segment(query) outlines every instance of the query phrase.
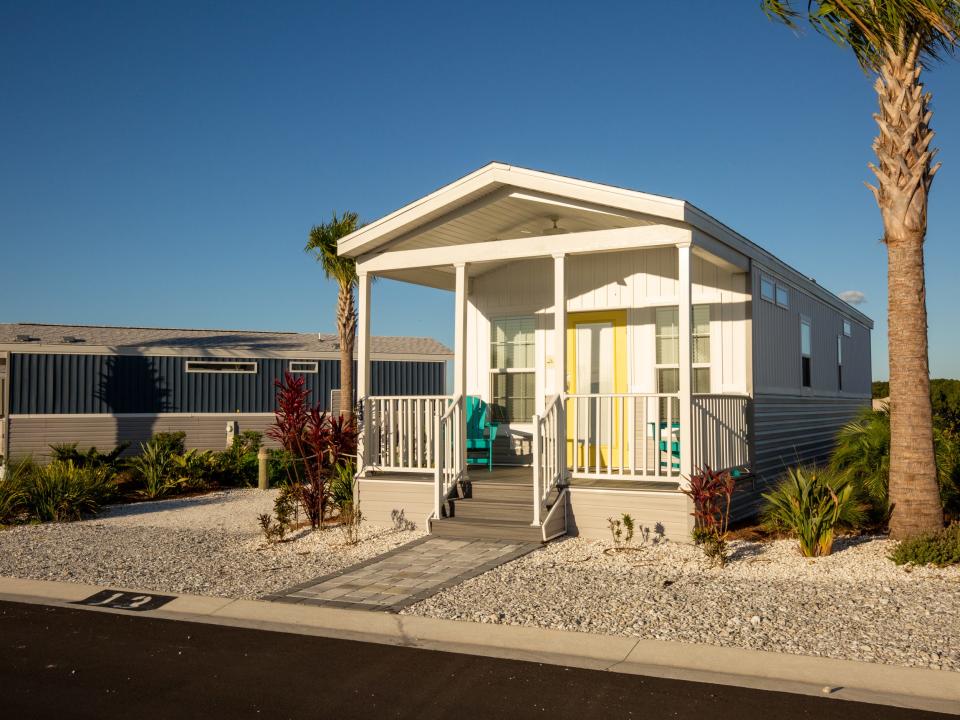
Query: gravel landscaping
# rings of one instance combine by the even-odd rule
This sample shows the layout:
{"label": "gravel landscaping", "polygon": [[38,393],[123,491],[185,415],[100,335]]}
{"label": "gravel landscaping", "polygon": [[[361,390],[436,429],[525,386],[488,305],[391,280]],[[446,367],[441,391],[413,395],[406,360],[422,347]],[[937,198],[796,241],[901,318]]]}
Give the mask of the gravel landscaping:
{"label": "gravel landscaping", "polygon": [[306,529],[293,532],[291,541],[274,545],[264,542],[257,520],[258,514],[272,512],[275,491],[231,490],[196,497],[111,506],[100,517],[79,522],[26,525],[0,530],[0,575],[236,598],[256,598],[367,559],[423,536],[423,528],[412,531],[364,524],[359,544],[350,547],[336,526],[317,533]]}
{"label": "gravel landscaping", "polygon": [[894,543],[884,538],[837,540],[834,555],[813,560],[800,557],[792,540],[764,544],[741,541],[732,543],[733,559],[724,569],[709,567],[697,547],[666,542],[634,552],[604,554],[605,544],[570,537],[441,592],[402,611],[407,614],[490,623],[533,626],[665,640],[702,643],[960,671],[960,568],[898,568],[887,557]]}

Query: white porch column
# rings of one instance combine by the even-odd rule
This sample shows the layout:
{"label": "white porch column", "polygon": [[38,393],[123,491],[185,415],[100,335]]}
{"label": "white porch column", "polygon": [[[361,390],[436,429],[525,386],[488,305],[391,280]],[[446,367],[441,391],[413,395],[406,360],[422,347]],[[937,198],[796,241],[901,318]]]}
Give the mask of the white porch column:
{"label": "white porch column", "polygon": [[679,272],[678,276],[679,306],[679,426],[681,485],[686,486],[693,471],[692,462],[692,364],[691,350],[692,338],[691,246],[687,244],[678,244]]}
{"label": "white porch column", "polygon": [[559,253],[553,255],[554,261],[554,373],[553,389],[555,394],[564,394],[566,389],[566,311],[565,260],[565,254]]}
{"label": "white porch column", "polygon": [[358,316],[356,394],[362,418],[358,443],[358,458],[361,474],[365,474],[365,468],[369,459],[366,446],[366,439],[369,435],[370,427],[369,381],[370,375],[370,287],[371,277],[365,272],[359,272],[358,277]]}
{"label": "white porch column", "polygon": [[[467,268],[466,263],[455,263],[455,310],[454,375],[453,394],[462,398],[462,407],[464,412],[467,404],[463,398],[466,393],[466,372],[467,364],[466,360],[467,342],[466,336],[467,316]],[[460,473],[464,473],[466,468],[466,414],[462,411],[459,416],[458,442],[460,446],[456,454],[460,460],[458,469]]]}

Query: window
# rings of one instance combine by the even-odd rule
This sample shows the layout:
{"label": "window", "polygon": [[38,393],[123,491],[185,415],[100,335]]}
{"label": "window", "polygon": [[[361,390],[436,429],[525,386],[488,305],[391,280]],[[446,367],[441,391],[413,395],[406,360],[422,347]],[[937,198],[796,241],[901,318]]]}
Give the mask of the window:
{"label": "window", "polygon": [[496,419],[507,422],[530,422],[535,409],[535,368],[534,319],[530,317],[496,319],[491,322],[491,353],[490,360],[492,409]]}
{"label": "window", "polygon": [[773,303],[787,310],[790,306],[790,290],[788,286],[765,275],[761,275],[761,298],[766,301]]}
{"label": "window", "polygon": [[808,388],[811,387],[811,324],[809,320],[805,318],[801,318],[800,324],[801,344],[801,363],[802,387]]}
{"label": "window", "polygon": [[[679,307],[662,307],[656,309],[656,385],[658,393],[677,393],[679,389],[679,351],[680,347],[679,324]],[[706,305],[693,306],[691,331],[692,393],[710,393],[710,307]],[[679,417],[679,398],[672,403],[671,417],[675,419]],[[661,399],[661,415],[666,415],[666,399]]]}
{"label": "window", "polygon": [[837,338],[837,361],[838,383],[838,390],[842,392],[843,386],[842,357],[843,335],[839,335]]}
{"label": "window", "polygon": [[318,373],[318,361],[289,361],[288,371],[291,373],[301,373],[305,374],[310,373]]}
{"label": "window", "polygon": [[776,285],[776,302],[778,306],[785,308],[789,308],[790,304],[790,295],[789,288],[779,284]]}
{"label": "window", "polygon": [[705,305],[693,306],[692,335],[693,393],[706,394],[710,392],[710,305]]}
{"label": "window", "polygon": [[762,299],[772,302],[775,302],[775,285],[773,280],[765,276],[761,276],[761,295]]}
{"label": "window", "polygon": [[203,361],[187,360],[185,370],[189,373],[221,373],[244,374],[255,374],[258,370],[256,362],[246,361],[218,360]]}
{"label": "window", "polygon": [[852,325],[851,321],[844,319],[842,324],[843,330],[843,335],[847,337],[851,337],[852,333]]}

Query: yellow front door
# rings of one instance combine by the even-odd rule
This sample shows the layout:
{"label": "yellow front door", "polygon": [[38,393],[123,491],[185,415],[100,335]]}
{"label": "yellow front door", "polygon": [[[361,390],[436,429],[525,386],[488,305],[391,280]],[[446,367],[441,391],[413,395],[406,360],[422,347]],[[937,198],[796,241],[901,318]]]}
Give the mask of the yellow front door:
{"label": "yellow front door", "polygon": [[568,394],[574,396],[568,404],[567,421],[567,459],[571,467],[598,470],[608,466],[612,458],[616,457],[623,441],[622,402],[608,396],[626,393],[627,387],[627,369],[626,310],[569,313],[567,329],[567,378]]}

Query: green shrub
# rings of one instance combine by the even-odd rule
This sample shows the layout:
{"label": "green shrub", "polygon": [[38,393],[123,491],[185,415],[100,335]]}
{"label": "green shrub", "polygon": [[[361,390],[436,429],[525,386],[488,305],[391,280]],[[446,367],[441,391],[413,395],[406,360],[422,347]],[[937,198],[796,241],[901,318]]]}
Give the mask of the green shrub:
{"label": "green shrub", "polygon": [[189,490],[201,490],[209,488],[216,478],[217,466],[213,452],[208,451],[201,451],[192,449],[181,455],[170,455],[172,471],[178,481],[179,485]]}
{"label": "green shrub", "polygon": [[259,463],[258,456],[259,438],[255,444],[251,442],[250,435],[262,436],[258,433],[248,432],[234,437],[231,447],[214,455],[214,461],[218,478],[220,482],[226,485],[240,485],[251,486],[257,482]]}
{"label": "green shrub", "polygon": [[[849,423],[838,433],[836,446],[829,465],[835,472],[848,478],[855,484],[857,494],[870,502],[869,519],[875,522],[885,521],[889,514],[888,497],[890,446],[890,418],[888,409],[876,411],[865,409],[857,419]],[[933,435],[941,500],[945,512],[954,517],[960,517],[960,436],[942,425],[936,425]]]}
{"label": "green shrub", "polygon": [[334,506],[339,509],[341,513],[349,510],[353,504],[353,494],[356,470],[352,460],[336,464],[331,470],[332,476],[330,483],[331,500]]}
{"label": "green shrub", "polygon": [[173,459],[176,455],[170,450],[173,445],[165,439],[158,440],[159,435],[141,446],[141,453],[128,461],[128,466],[133,473],[140,486],[137,494],[148,499],[158,499],[166,496],[182,484],[176,476],[176,468]]}
{"label": "green shrub", "polygon": [[149,442],[157,447],[158,452],[163,452],[168,455],[183,455],[186,451],[185,442],[186,434],[183,430],[173,432],[163,432],[154,434]]}
{"label": "green shrub", "polygon": [[898,565],[908,564],[919,565],[930,565],[942,566],[960,564],[960,523],[955,523],[940,531],[922,534],[899,542],[890,557]]}
{"label": "green shrub", "polygon": [[100,453],[95,445],[82,452],[77,449],[78,443],[50,445],[53,459],[65,462],[69,461],[80,467],[107,467],[111,472],[116,471],[120,455],[130,446],[130,442],[123,442],[107,453]]}
{"label": "green shrub", "polygon": [[93,514],[116,494],[116,486],[106,468],[80,467],[69,461],[55,460],[46,466],[29,462],[22,464],[13,474],[13,482],[18,486],[20,510],[31,519],[42,521],[56,521],[77,520],[85,514]]}
{"label": "green shrub", "polygon": [[31,458],[25,458],[13,465],[4,465],[4,477],[0,482],[0,525],[15,522],[24,510],[24,501],[23,486],[26,475],[36,467]]}
{"label": "green shrub", "polygon": [[[294,464],[298,462],[290,452],[282,449],[270,449],[268,452],[268,481],[271,487],[280,487],[285,486],[289,483],[290,479],[299,475],[293,469]],[[299,476],[304,474],[301,469]]]}
{"label": "green shrub", "polygon": [[826,470],[811,468],[790,468],[786,476],[773,492],[763,495],[766,505],[763,512],[765,524],[773,531],[789,531],[798,538],[801,553],[807,557],[829,555],[832,550],[835,528],[858,526],[864,519],[865,509],[856,492],[856,487],[849,477]]}

